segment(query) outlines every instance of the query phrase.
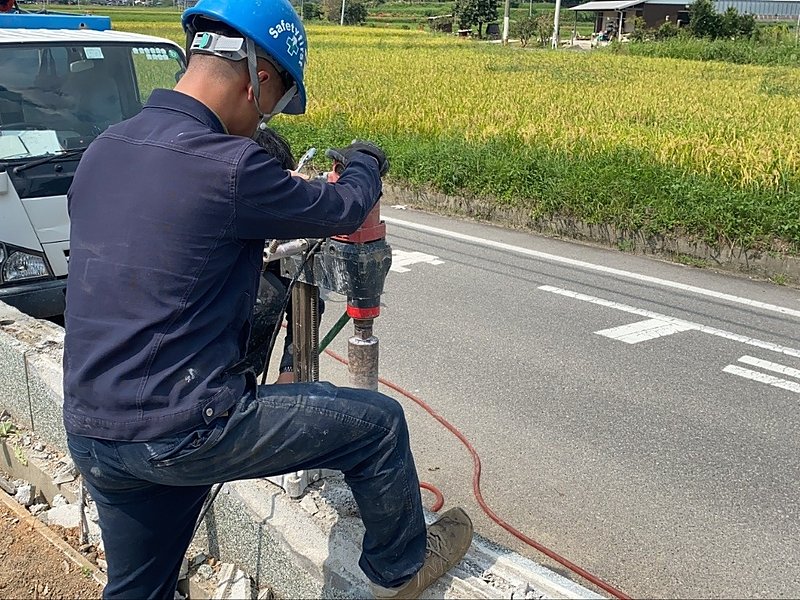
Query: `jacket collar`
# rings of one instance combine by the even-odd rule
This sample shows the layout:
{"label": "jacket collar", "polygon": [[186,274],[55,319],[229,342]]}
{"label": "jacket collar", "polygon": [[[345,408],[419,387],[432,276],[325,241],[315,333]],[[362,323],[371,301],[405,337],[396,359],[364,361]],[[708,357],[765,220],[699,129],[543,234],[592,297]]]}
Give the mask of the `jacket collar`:
{"label": "jacket collar", "polygon": [[173,90],[159,89],[154,89],[144,108],[156,108],[178,112],[194,118],[207,126],[214,131],[220,133],[228,133],[226,128],[217,114],[201,102],[190,96]]}

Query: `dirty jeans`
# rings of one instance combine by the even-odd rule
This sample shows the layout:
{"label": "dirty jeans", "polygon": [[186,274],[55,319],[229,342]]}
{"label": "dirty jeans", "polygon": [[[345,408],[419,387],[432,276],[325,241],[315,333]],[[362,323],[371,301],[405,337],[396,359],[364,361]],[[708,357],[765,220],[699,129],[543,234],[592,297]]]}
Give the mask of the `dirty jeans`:
{"label": "dirty jeans", "polygon": [[422,567],[425,555],[426,533],[418,482],[403,410],[396,401],[378,392],[336,387],[326,382],[264,386],[242,398],[230,412],[201,429],[150,442],[123,442],[68,435],[69,450],[97,506],[108,566],[108,582],[104,598],[173,598],[181,562],[190,542],[193,528],[211,484],[317,468],[341,469],[354,495],[366,529],[359,565],[370,580],[386,588],[401,585]]}

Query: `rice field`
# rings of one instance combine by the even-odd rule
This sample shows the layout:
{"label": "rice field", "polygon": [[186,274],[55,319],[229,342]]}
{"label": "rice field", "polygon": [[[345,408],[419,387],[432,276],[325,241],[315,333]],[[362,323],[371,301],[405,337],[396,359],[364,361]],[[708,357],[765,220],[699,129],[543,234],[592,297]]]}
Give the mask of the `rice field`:
{"label": "rice field", "polygon": [[[310,54],[307,83],[310,101],[307,116],[276,118],[275,126],[289,137],[299,155],[309,145],[324,147],[364,136],[384,144],[392,161],[392,178],[415,185],[432,187],[446,192],[477,195],[529,211],[532,217],[566,215],[593,223],[609,223],[646,233],[682,232],[716,243],[798,252],[800,248],[800,69],[735,65],[599,53],[555,52],[506,48],[411,31],[309,26]],[[176,13],[159,22],[128,21],[115,17],[115,28],[182,39]]]}

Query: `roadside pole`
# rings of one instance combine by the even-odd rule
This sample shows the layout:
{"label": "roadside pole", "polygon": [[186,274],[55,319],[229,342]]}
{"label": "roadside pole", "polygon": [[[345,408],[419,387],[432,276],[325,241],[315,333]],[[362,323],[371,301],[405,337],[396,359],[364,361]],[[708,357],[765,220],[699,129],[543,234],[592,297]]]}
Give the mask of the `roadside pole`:
{"label": "roadside pole", "polygon": [[505,0],[504,11],[503,31],[502,36],[502,45],[508,45],[509,35],[510,13],[510,0]]}
{"label": "roadside pole", "polygon": [[556,0],[556,3],[554,19],[554,26],[552,42],[552,49],[558,49],[560,45],[560,20],[561,4],[561,0]]}
{"label": "roadside pole", "polygon": [[342,0],[342,4],[340,21],[340,25],[343,26],[344,25],[345,7],[345,0]]}
{"label": "roadside pole", "polygon": [[796,26],[795,39],[795,44],[797,45],[800,41],[800,11],[798,14],[798,18]]}

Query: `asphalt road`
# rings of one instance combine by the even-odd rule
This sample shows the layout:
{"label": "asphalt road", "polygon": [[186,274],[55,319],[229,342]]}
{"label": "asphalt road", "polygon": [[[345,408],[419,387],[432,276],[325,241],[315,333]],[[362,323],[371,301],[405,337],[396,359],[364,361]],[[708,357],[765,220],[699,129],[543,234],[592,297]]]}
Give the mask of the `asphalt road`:
{"label": "asphalt road", "polygon": [[[396,253],[375,332],[381,341],[381,375],[422,396],[473,441],[483,460],[483,494],[496,511],[522,531],[629,594],[640,597],[800,597],[800,290],[474,223],[386,207],[390,242]],[[407,410],[420,477],[442,488],[448,505],[465,505],[481,534],[551,565],[484,517],[471,495],[471,459],[457,440],[411,402],[401,399]],[[323,363],[323,377],[341,381],[343,370],[329,359]],[[329,301],[323,332],[343,308]],[[344,335],[331,348],[346,353]],[[419,224],[444,231],[421,231]]]}

